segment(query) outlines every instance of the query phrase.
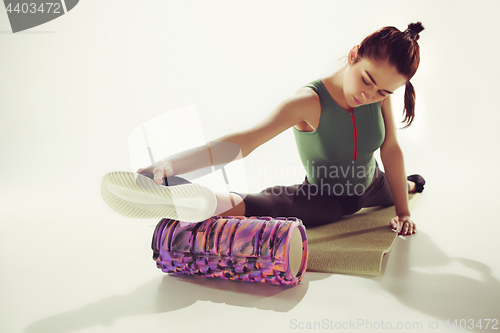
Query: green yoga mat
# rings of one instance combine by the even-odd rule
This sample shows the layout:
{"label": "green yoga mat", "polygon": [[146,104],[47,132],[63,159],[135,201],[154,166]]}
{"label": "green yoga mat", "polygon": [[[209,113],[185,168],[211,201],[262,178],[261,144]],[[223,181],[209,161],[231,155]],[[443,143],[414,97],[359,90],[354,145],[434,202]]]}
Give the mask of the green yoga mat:
{"label": "green yoga mat", "polygon": [[[370,275],[380,275],[383,255],[390,251],[397,237],[397,233],[393,231],[389,224],[391,219],[395,216],[394,206],[387,207],[375,207],[365,208],[352,215],[345,216],[338,221],[322,226],[307,229],[309,252],[307,271]],[[409,207],[411,212],[420,194],[409,194]]]}

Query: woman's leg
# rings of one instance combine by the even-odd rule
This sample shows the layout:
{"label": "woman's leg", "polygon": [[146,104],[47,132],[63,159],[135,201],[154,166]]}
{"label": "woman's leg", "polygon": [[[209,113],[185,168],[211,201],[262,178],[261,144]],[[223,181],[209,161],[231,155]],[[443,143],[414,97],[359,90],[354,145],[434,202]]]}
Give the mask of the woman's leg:
{"label": "woman's leg", "polygon": [[245,216],[246,210],[246,206],[244,201],[242,197],[234,193],[216,193],[217,202],[217,206],[214,215],[225,216]]}
{"label": "woman's leg", "polygon": [[[246,216],[246,204],[241,195],[233,193],[216,193],[217,201],[217,206],[214,215],[225,216]],[[365,203],[365,207],[369,206],[388,205],[393,204],[393,200],[392,195],[384,177],[383,185],[376,194],[372,193],[371,200]],[[408,185],[409,193],[413,193],[417,190],[414,182],[408,181]],[[342,215],[341,211],[340,214],[333,214],[338,216],[332,216],[334,220],[338,219]],[[263,215],[269,215],[268,213]]]}
{"label": "woman's leg", "polygon": [[[384,173],[377,166],[372,183],[367,189],[362,198],[362,206],[364,207],[383,206],[394,205],[394,200]],[[415,182],[407,180],[408,188],[408,193],[416,193],[416,186]]]}
{"label": "woman's leg", "polygon": [[361,198],[362,207],[387,206],[394,205],[394,200],[386,178],[385,173],[380,170],[377,165],[372,182],[365,192]]}
{"label": "woman's leg", "polygon": [[[333,222],[338,220],[345,214],[349,213],[349,208],[344,208],[343,202],[337,197],[324,194],[314,185],[309,184],[306,180],[303,184],[299,184],[288,186],[276,186],[267,188],[258,193],[242,195],[235,193],[230,197],[226,195],[221,201],[220,209],[224,210],[225,206],[231,209],[226,211],[222,215],[231,216],[236,216],[240,215],[249,216],[290,217],[295,217],[301,219],[306,226],[310,227]],[[234,201],[234,208],[231,208],[231,197]]]}

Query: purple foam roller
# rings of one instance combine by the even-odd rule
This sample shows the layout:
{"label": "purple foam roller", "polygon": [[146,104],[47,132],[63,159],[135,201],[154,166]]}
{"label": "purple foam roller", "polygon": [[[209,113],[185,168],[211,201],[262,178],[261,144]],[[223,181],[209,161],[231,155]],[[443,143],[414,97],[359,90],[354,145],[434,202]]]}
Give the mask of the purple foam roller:
{"label": "purple foam roller", "polygon": [[246,217],[222,217],[218,216],[199,223],[192,223],[169,219],[161,219],[155,229],[152,242],[153,258],[160,269],[166,273],[186,274],[240,281],[268,283],[279,285],[295,285],[301,281],[307,267],[308,253],[307,238],[305,228],[301,220],[296,218]]}

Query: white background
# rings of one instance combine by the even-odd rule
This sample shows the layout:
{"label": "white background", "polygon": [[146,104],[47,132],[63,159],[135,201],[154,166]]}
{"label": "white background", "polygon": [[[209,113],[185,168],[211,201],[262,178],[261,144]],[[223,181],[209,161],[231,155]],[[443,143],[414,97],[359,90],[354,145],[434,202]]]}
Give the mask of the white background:
{"label": "white background", "polygon": [[[497,211],[499,120],[498,99],[500,74],[497,58],[499,53],[498,1],[177,1],[85,0],[59,19],[20,33],[11,33],[6,11],[0,10],[0,332],[161,332],[174,331],[271,332],[304,331],[297,325],[326,319],[335,322],[371,321],[375,331],[376,323],[423,322],[423,331],[431,331],[430,322],[442,329],[447,319],[500,319],[500,266],[498,262],[498,233],[500,229]],[[384,261],[384,273],[377,277],[308,273],[297,287],[289,288],[198,278],[183,278],[162,274],[151,259],[150,240],[157,220],[135,220],[115,214],[101,201],[100,182],[105,173],[117,170],[131,171],[127,136],[141,124],[164,113],[188,105],[196,105],[206,141],[252,125],[267,115],[278,103],[309,82],[332,73],[344,63],[339,60],[364,37],[382,26],[391,25],[404,30],[409,22],[422,21],[425,29],[421,34],[421,67],[412,81],[417,93],[415,125],[398,133],[405,156],[407,174],[422,173],[428,183],[412,214],[419,234],[399,240]],[[249,191],[257,191],[268,185],[302,182],[303,173],[269,174],[257,180],[257,171],[287,165],[292,170],[301,170],[291,129],[264,145],[245,159]],[[393,98],[394,115],[401,120],[403,90]]]}

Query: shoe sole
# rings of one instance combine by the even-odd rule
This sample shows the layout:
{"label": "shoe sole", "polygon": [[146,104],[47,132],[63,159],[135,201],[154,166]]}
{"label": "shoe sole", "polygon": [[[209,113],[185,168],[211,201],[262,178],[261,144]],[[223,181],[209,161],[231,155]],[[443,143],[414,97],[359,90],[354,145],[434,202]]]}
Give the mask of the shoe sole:
{"label": "shoe sole", "polygon": [[185,184],[173,186],[165,186],[156,184],[153,180],[142,175],[129,172],[112,172],[105,175],[102,180],[101,187],[101,195],[105,202],[113,211],[124,216],[141,219],[158,218],[168,218],[188,222],[198,222],[203,221],[211,217],[215,210],[217,201],[215,195],[211,190],[196,184]]}

